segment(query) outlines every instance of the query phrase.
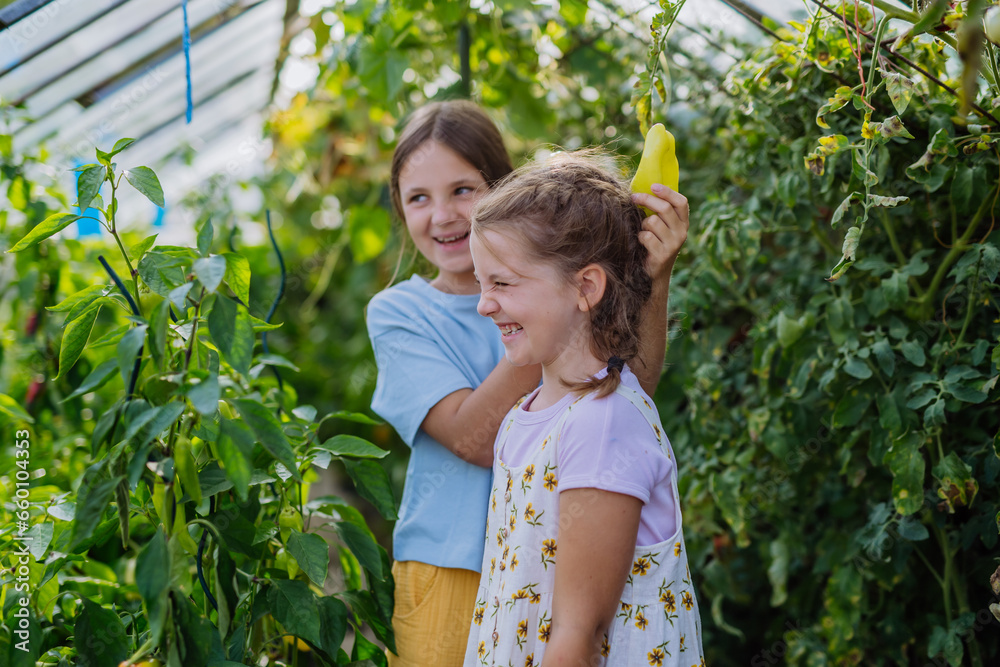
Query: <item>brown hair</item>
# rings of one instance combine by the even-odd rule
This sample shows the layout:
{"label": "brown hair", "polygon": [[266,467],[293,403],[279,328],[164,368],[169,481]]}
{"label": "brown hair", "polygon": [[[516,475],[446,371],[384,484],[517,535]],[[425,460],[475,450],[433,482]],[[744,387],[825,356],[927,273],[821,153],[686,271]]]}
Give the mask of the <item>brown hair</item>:
{"label": "brown hair", "polygon": [[[638,237],[644,215],[631,199],[631,191],[611,160],[599,152],[591,150],[557,154],[550,159],[522,166],[478,201],[472,212],[472,232],[481,242],[484,231],[511,232],[524,241],[525,249],[537,259],[551,265],[568,278],[589,264],[601,265],[607,276],[605,291],[599,303],[591,309],[591,350],[600,360],[616,356],[626,361],[636,357],[639,350],[638,328],[641,312],[651,293],[652,281],[645,268],[647,252]],[[572,383],[562,381],[573,391],[584,392],[595,391],[602,397],[614,392],[621,380],[620,370],[610,365],[607,377]]]}

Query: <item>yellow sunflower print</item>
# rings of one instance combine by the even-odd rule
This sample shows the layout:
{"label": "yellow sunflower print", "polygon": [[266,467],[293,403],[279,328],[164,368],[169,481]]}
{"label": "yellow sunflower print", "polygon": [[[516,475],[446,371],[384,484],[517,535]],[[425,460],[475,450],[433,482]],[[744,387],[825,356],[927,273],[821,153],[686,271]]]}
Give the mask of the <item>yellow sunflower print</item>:
{"label": "yellow sunflower print", "polygon": [[669,589],[660,595],[660,603],[661,601],[664,605],[665,612],[672,613],[676,612],[676,604],[675,597],[671,591]]}
{"label": "yellow sunflower print", "polygon": [[481,640],[478,646],[478,656],[482,659],[485,655],[486,651],[485,646],[485,642]]}
{"label": "yellow sunflower print", "polygon": [[679,557],[681,553],[682,549],[681,544],[680,542],[676,542],[674,548],[674,553],[675,557]]}
{"label": "yellow sunflower print", "polygon": [[694,604],[694,600],[692,594],[688,591],[684,591],[682,594],[682,603],[686,609],[686,610],[690,611]]}
{"label": "yellow sunflower print", "polygon": [[523,619],[518,623],[517,630],[517,635],[522,638],[524,638],[527,636],[528,628],[528,619]]}
{"label": "yellow sunflower print", "polygon": [[548,539],[543,541],[542,548],[542,553],[549,558],[554,557],[557,549],[557,545],[555,539]]}
{"label": "yellow sunflower print", "polygon": [[645,631],[648,621],[643,614],[642,611],[638,611],[635,617],[635,626],[639,629]]}
{"label": "yellow sunflower print", "polygon": [[532,480],[535,470],[534,464],[529,464],[526,468],[522,476],[525,482],[529,482]]}
{"label": "yellow sunflower print", "polygon": [[533,657],[533,653],[527,656],[525,660],[525,667],[535,667],[534,659]]}
{"label": "yellow sunflower print", "polygon": [[610,652],[610,647],[608,637],[606,633],[602,640],[601,649],[601,653],[602,657],[608,657]]}
{"label": "yellow sunflower print", "polygon": [[646,575],[649,568],[649,561],[645,558],[640,558],[635,561],[632,570],[632,574],[637,574],[641,576]]}
{"label": "yellow sunflower print", "polygon": [[481,625],[484,615],[485,609],[482,607],[476,607],[474,615],[474,623],[477,625]]}
{"label": "yellow sunflower print", "polygon": [[550,472],[545,474],[543,482],[544,487],[549,491],[553,491],[558,485],[558,481],[554,474]]}
{"label": "yellow sunflower print", "polygon": [[659,648],[655,648],[647,654],[648,662],[649,666],[661,667],[663,664],[663,660],[665,656],[663,651]]}
{"label": "yellow sunflower print", "polygon": [[551,630],[551,623],[546,623],[541,625],[540,624],[538,635],[539,641],[547,644],[549,637]]}

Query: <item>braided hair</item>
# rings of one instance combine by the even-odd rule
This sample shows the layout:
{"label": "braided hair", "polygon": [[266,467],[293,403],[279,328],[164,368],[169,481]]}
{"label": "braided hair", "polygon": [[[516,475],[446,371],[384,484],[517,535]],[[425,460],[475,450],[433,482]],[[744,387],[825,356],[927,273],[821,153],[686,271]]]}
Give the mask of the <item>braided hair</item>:
{"label": "braided hair", "polygon": [[[542,162],[531,163],[516,170],[476,202],[472,215],[472,232],[481,241],[485,231],[512,232],[522,240],[526,249],[536,259],[554,266],[567,279],[586,266],[595,263],[603,268],[607,277],[603,297],[591,310],[591,351],[599,359],[615,359],[626,362],[636,357],[639,351],[639,320],[644,306],[650,297],[652,282],[645,268],[647,251],[638,238],[644,214],[631,199],[630,189],[611,159],[599,151],[586,150],[558,154]],[[590,378],[582,382],[563,382],[570,390],[583,393],[596,391],[599,398],[614,392],[621,380],[621,362],[609,363],[607,376],[600,378]]]}

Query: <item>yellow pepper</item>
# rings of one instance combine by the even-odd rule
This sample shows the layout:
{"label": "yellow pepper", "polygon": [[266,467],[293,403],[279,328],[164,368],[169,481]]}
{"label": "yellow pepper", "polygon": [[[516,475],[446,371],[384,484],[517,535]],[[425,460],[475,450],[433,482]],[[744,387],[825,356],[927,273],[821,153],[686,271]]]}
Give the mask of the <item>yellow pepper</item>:
{"label": "yellow pepper", "polygon": [[672,134],[666,130],[663,124],[657,123],[650,128],[646,136],[644,148],[639,165],[631,183],[631,191],[638,193],[652,194],[651,186],[655,183],[660,183],[676,191],[679,184],[679,167],[675,152],[675,140]]}

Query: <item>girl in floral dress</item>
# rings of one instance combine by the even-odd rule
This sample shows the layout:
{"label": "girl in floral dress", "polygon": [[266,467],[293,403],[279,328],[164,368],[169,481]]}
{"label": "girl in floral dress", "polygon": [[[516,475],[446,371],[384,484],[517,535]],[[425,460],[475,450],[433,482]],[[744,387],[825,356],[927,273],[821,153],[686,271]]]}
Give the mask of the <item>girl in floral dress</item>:
{"label": "girl in floral dress", "polygon": [[480,290],[479,313],[490,318],[500,330],[506,357],[515,367],[541,364],[543,383],[510,410],[497,436],[482,570],[464,666],[605,665],[703,665],[700,618],[683,538],[674,457],[654,407],[627,364],[639,353],[638,319],[651,290],[644,248],[638,237],[646,195],[635,195],[597,155],[571,153],[522,168],[485,195],[473,208],[471,250]]}

